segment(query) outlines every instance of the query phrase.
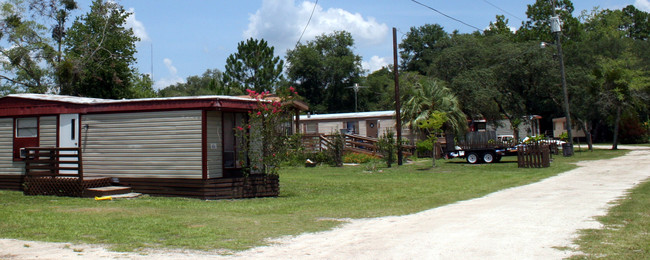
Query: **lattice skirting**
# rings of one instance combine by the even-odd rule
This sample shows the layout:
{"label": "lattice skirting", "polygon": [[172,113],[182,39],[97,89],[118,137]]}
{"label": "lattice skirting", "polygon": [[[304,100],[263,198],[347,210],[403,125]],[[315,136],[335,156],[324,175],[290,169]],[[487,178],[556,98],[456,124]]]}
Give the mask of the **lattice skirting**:
{"label": "lattice skirting", "polygon": [[110,178],[86,178],[82,180],[74,177],[25,177],[24,182],[24,195],[50,195],[63,196],[82,197],[86,188],[110,186]]}

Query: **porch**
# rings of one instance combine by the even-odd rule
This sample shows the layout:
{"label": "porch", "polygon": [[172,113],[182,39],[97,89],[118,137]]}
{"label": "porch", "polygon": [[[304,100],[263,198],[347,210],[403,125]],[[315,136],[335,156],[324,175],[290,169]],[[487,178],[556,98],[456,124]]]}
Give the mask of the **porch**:
{"label": "porch", "polygon": [[111,185],[111,178],[107,177],[85,177],[83,173],[83,164],[81,148],[57,148],[29,147],[22,150],[25,166],[25,175],[23,185],[23,190],[25,195],[52,195],[61,196],[84,197],[105,196],[132,192],[129,187],[117,187]]}
{"label": "porch", "polygon": [[[349,152],[366,154],[379,157],[383,157],[378,145],[379,139],[375,138],[351,134],[344,134],[345,143],[344,146],[344,151]],[[313,152],[317,152],[326,150],[333,146],[333,142],[332,141],[333,135],[317,134],[304,134],[302,137],[302,144],[305,148],[306,151]],[[403,153],[406,156],[410,156],[414,154],[415,146],[411,145],[402,145]]]}
{"label": "porch", "polygon": [[245,198],[279,196],[279,177],[275,175],[252,175],[245,177],[215,178],[209,179],[167,178],[127,178],[84,176],[83,163],[83,156],[81,148],[57,148],[30,147],[24,149],[25,174],[22,184],[24,195],[48,195],[82,197],[106,196],[134,192],[158,196],[177,196],[204,199],[222,199]]}

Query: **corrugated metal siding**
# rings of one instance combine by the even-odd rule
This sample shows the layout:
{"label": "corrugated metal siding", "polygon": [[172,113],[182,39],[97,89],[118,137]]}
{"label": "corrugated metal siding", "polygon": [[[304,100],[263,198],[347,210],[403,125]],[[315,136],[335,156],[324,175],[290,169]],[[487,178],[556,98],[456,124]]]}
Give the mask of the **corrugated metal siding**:
{"label": "corrugated metal siding", "polygon": [[82,128],[83,146],[84,174],[89,175],[116,177],[139,177],[182,178],[202,178],[202,142],[201,123],[202,111],[198,110],[190,111],[171,111],[128,113],[102,114],[83,115],[81,124],[89,128]]}
{"label": "corrugated metal siding", "polygon": [[54,116],[45,116],[40,118],[39,122],[40,126],[40,134],[39,143],[40,141],[39,147],[56,147],[57,131],[57,118]]}
{"label": "corrugated metal siding", "polygon": [[207,161],[208,171],[208,178],[219,178],[223,177],[222,144],[222,135],[223,137],[222,128],[222,117],[220,111],[207,111],[207,129],[208,157]]}
{"label": "corrugated metal siding", "polygon": [[0,118],[0,174],[5,175],[20,175],[24,174],[24,163],[20,162],[13,162],[13,118]]}

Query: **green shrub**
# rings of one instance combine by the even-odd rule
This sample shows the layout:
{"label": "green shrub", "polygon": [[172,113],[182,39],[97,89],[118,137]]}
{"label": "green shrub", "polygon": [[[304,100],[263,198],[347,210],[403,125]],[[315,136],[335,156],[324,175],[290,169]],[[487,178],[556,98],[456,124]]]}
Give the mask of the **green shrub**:
{"label": "green shrub", "polygon": [[328,157],[332,159],[331,165],[337,167],[342,167],[343,161],[343,153],[345,145],[345,137],[340,133],[335,133],[330,140],[331,140],[331,144],[328,148]]}
{"label": "green shrub", "polygon": [[416,149],[418,153],[426,154],[431,152],[433,149],[433,144],[432,140],[428,139],[427,140],[423,140],[416,143]]}
{"label": "green shrub", "polygon": [[365,163],[379,159],[379,157],[371,155],[358,153],[349,153],[344,155],[343,160],[344,163],[356,163],[360,164]]}
{"label": "green shrub", "polygon": [[396,158],[397,147],[393,130],[387,129],[380,139],[377,144],[379,149],[383,155],[387,165],[389,169]]}

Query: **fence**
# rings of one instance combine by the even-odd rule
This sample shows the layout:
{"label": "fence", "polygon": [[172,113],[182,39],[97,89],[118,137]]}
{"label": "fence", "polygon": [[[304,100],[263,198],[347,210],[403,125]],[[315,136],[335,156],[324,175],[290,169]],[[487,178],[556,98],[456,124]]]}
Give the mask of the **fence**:
{"label": "fence", "polygon": [[526,144],[518,146],[517,152],[518,158],[518,168],[535,168],[550,167],[550,144]]}

